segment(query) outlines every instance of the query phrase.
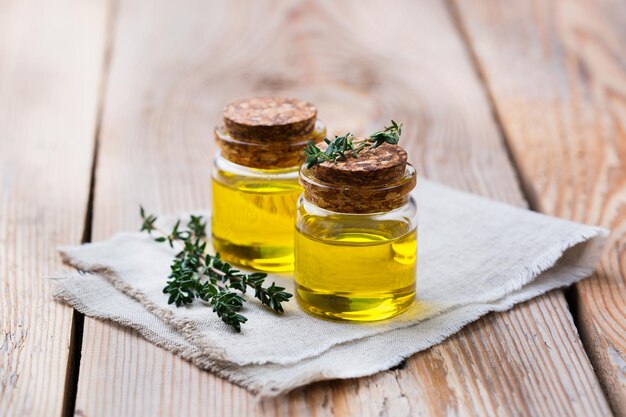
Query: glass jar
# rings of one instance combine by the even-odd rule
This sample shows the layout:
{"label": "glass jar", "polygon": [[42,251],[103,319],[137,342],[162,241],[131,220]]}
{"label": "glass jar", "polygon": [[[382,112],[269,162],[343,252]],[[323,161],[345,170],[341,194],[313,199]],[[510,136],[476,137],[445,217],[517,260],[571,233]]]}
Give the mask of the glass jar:
{"label": "glass jar", "polygon": [[[344,178],[340,183],[330,182],[323,171],[302,167],[299,179],[305,191],[298,201],[295,244],[295,279],[297,300],[304,310],[315,315],[338,320],[371,321],[389,318],[406,310],[415,299],[417,236],[417,205],[410,193],[416,183],[416,170],[406,162],[406,153],[397,146],[404,155],[402,170],[391,176],[384,174],[385,182],[376,184],[372,170],[361,173],[341,173],[334,178]],[[355,178],[363,180],[352,183]],[[381,167],[381,174],[386,167]]]}
{"label": "glass jar", "polygon": [[297,200],[302,190],[298,182],[298,169],[303,157],[303,148],[309,140],[318,141],[324,138],[326,131],[322,122],[316,119],[316,110],[313,105],[299,100],[278,98],[255,98],[233,103],[224,110],[224,124],[215,128],[214,135],[220,150],[214,160],[212,177],[213,199],[212,232],[214,250],[228,262],[260,270],[277,272],[293,270],[293,226],[295,221]]}

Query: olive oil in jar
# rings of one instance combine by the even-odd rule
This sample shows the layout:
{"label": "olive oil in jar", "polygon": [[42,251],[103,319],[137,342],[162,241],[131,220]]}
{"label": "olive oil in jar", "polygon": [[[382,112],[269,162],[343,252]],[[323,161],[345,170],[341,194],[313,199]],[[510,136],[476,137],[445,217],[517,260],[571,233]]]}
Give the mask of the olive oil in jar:
{"label": "olive oil in jar", "polygon": [[275,272],[292,271],[294,263],[293,248],[293,233],[297,199],[302,190],[298,182],[298,168],[303,159],[302,150],[308,141],[320,141],[325,135],[325,126],[316,117],[317,111],[312,104],[295,99],[269,97],[247,99],[227,105],[223,113],[223,125],[215,128],[214,135],[221,152],[215,158],[212,180],[213,198],[212,233],[214,249],[228,262],[264,271]]}
{"label": "olive oil in jar", "polygon": [[293,267],[293,230],[297,200],[302,191],[298,183],[293,178],[295,174],[291,172],[258,170],[259,177],[237,175],[232,170],[226,171],[216,168],[213,181],[213,197],[214,201],[213,212],[213,245],[223,258],[231,262],[261,270],[272,271],[291,271]]}
{"label": "olive oil in jar", "polygon": [[334,225],[316,215],[304,215],[298,225],[295,240],[295,251],[298,258],[297,293],[301,306],[311,313],[335,319],[362,321],[373,321],[393,316],[407,309],[413,302],[415,294],[417,238],[415,229],[411,230],[410,222],[398,221],[380,221],[374,229],[371,216],[357,216],[358,220],[339,215],[334,216]]}

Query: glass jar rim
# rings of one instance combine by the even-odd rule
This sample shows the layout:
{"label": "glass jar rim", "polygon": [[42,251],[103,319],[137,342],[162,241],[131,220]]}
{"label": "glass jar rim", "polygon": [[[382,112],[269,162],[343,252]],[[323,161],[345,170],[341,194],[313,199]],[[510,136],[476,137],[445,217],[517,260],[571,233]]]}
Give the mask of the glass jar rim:
{"label": "glass jar rim", "polygon": [[322,181],[315,177],[304,164],[299,173],[299,181],[304,191],[305,198],[319,207],[335,212],[348,213],[372,213],[389,211],[401,206],[408,200],[410,193],[415,186],[417,177],[415,168],[407,162],[404,175],[392,182],[378,185],[359,185],[334,184]]}
{"label": "glass jar rim", "polygon": [[267,169],[285,168],[298,167],[305,158],[304,151],[306,145],[309,141],[317,139],[326,132],[325,125],[317,119],[314,131],[304,136],[282,140],[268,140],[262,141],[236,137],[232,136],[223,125],[216,126],[213,131],[215,141],[222,152],[224,158],[236,164],[248,167]]}
{"label": "glass jar rim", "polygon": [[[407,163],[403,176],[391,183],[387,183],[379,185],[362,185],[332,184],[315,178],[306,164],[303,164],[300,169],[300,180],[314,187],[328,191],[333,190],[349,190],[358,188],[367,191],[377,192],[386,191],[391,192],[405,188],[409,184],[416,181],[417,174],[415,168],[409,163]],[[410,188],[413,189],[414,185]]]}
{"label": "glass jar rim", "polygon": [[242,165],[225,158],[219,149],[214,156],[214,162],[219,167],[227,170],[241,173],[243,175],[265,177],[268,175],[291,175],[295,173],[297,175],[299,172],[300,165],[295,165],[290,167],[264,168],[254,167]]}
{"label": "glass jar rim", "polygon": [[[416,210],[417,210],[417,202],[415,197],[413,194],[409,193],[405,202],[399,206],[387,211],[362,212],[356,213],[336,211],[327,208],[321,207],[311,201],[307,200],[304,193],[299,196],[298,204],[304,205],[309,212],[313,206],[317,214],[332,215],[345,215],[363,218],[369,217],[375,220],[385,220],[385,217],[395,215],[402,212],[407,206],[411,206]],[[417,218],[417,211],[415,211],[413,217]]]}

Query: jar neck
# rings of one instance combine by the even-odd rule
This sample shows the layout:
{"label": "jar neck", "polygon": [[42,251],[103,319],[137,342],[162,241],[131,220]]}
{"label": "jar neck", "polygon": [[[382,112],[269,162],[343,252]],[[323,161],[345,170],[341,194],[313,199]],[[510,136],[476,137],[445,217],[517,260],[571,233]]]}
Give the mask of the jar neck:
{"label": "jar neck", "polygon": [[299,172],[300,166],[298,165],[290,167],[280,168],[257,168],[240,165],[225,158],[221,151],[218,151],[214,158],[214,167],[219,171],[249,177],[266,178],[270,176],[274,178],[277,177],[296,180]]}
{"label": "jar neck", "polygon": [[214,129],[214,136],[223,157],[232,163],[242,166],[259,169],[289,169],[300,166],[304,159],[303,149],[310,140],[316,142],[324,138],[327,130],[321,121],[317,120],[313,129],[310,133],[302,136],[288,137],[278,140],[262,140],[262,138],[242,138],[231,135],[224,126],[219,126]]}
{"label": "jar neck", "polygon": [[355,185],[340,185],[324,182],[313,176],[310,170],[304,164],[300,171],[299,181],[304,190],[304,198],[308,201],[323,209],[339,213],[366,214],[388,212],[399,208],[408,203],[410,199],[410,193],[416,184],[416,171],[411,165],[407,163],[404,175],[391,183],[373,186]]}
{"label": "jar neck", "polygon": [[379,221],[391,219],[396,219],[403,216],[416,224],[417,216],[417,204],[415,198],[409,192],[405,203],[389,211],[365,213],[353,213],[339,212],[323,208],[308,200],[303,192],[298,202],[299,208],[309,215],[317,216],[321,217],[348,216],[356,218],[363,218],[375,221]]}

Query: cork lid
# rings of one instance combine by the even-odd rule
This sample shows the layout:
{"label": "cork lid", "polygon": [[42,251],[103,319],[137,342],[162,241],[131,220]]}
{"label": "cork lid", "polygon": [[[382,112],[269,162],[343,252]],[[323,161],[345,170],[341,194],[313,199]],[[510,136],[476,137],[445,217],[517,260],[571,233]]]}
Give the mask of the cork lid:
{"label": "cork lid", "polygon": [[[398,145],[384,144],[377,148],[367,149],[361,152],[357,158],[349,158],[335,162],[329,161],[316,165],[309,169],[304,166],[301,171],[300,182],[304,189],[305,198],[320,207],[332,211],[346,213],[376,213],[389,211],[400,207],[408,201],[410,191],[416,186],[416,171],[407,161],[407,152]],[[317,144],[319,148],[324,149],[324,144]],[[358,139],[355,144],[359,143]]]}
{"label": "cork lid", "polygon": [[313,104],[294,98],[269,97],[244,99],[230,104],[223,109],[223,118],[225,127],[229,134],[235,138],[261,142],[282,141],[304,136],[313,131],[317,114],[317,109]]}
{"label": "cork lid", "polygon": [[[316,179],[330,183],[357,186],[362,185],[379,185],[393,182],[404,174],[408,158],[406,151],[399,146],[386,143],[376,148],[368,149],[361,152],[358,158],[348,158],[343,161],[326,161],[311,168],[311,172]],[[322,151],[328,146],[325,142],[317,145]],[[365,139],[359,138],[353,142],[356,147]]]}

